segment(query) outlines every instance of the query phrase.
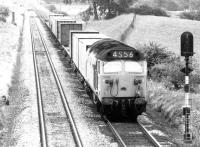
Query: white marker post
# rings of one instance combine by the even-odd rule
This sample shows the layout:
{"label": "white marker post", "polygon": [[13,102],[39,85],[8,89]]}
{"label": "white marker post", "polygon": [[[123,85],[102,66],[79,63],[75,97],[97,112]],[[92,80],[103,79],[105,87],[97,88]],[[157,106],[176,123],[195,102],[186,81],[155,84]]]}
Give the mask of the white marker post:
{"label": "white marker post", "polygon": [[184,32],[181,36],[181,56],[183,56],[185,57],[186,67],[180,70],[184,73],[185,73],[185,85],[184,89],[185,93],[185,106],[183,108],[183,114],[185,117],[185,125],[184,142],[187,143],[192,143],[192,134],[190,128],[190,117],[191,107],[189,103],[189,89],[190,91],[189,82],[189,73],[193,70],[189,68],[189,56],[193,56],[193,37],[192,33],[188,32]]}
{"label": "white marker post", "polygon": [[15,24],[15,12],[12,12],[12,24]]}

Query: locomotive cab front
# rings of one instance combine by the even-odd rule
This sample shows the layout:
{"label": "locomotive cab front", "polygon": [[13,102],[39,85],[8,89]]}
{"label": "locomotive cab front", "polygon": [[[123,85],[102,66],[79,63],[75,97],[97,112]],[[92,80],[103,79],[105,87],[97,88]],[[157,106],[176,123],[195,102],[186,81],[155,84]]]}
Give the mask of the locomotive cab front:
{"label": "locomotive cab front", "polygon": [[146,97],[146,61],[134,62],[136,61],[119,60],[115,60],[117,61],[104,62],[100,62],[101,66],[99,77],[98,93],[99,97],[100,100],[103,105],[110,105],[110,106],[126,110],[137,112],[139,114],[145,111],[146,103],[145,99]]}
{"label": "locomotive cab front", "polygon": [[131,47],[124,44],[120,42],[108,39],[106,43],[98,42],[99,44],[94,45],[92,51],[98,53],[95,57],[96,57],[96,79],[94,76],[95,86],[96,84],[95,90],[95,94],[101,104],[103,108],[110,107],[109,111],[124,111],[132,115],[136,116],[140,114],[145,111],[146,105],[146,86],[147,68],[147,64],[142,54],[138,51]]}
{"label": "locomotive cab front", "polygon": [[145,90],[146,82],[146,74],[145,76],[146,71],[145,67],[147,62],[143,61],[139,62],[122,60],[117,60],[115,61],[105,62],[101,62],[101,74],[99,74],[100,85],[99,89],[102,89],[99,92],[100,97],[104,98],[105,99],[104,101],[102,100],[103,103],[109,103],[109,99],[106,100],[105,98],[107,97],[111,97],[118,98],[116,97],[125,98],[140,97],[145,98],[146,96],[146,88]]}

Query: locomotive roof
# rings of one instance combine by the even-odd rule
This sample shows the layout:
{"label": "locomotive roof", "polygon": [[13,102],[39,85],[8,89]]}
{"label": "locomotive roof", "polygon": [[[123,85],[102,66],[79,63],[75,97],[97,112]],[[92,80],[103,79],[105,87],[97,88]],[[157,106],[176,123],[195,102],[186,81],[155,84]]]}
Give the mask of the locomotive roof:
{"label": "locomotive roof", "polygon": [[[97,59],[104,61],[110,61],[122,59],[125,60],[139,61],[144,60],[144,54],[134,48],[123,43],[119,41],[108,38],[105,39],[102,39],[96,42],[89,48],[89,52],[90,54],[94,54]],[[133,56],[125,58],[119,58],[121,57],[113,58],[111,54],[113,54],[114,51],[118,51],[116,52],[123,51],[132,52]]]}

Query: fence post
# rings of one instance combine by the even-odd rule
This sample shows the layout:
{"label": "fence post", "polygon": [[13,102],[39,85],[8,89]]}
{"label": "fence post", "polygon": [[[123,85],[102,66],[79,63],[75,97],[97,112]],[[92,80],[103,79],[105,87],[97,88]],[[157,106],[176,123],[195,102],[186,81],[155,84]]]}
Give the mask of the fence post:
{"label": "fence post", "polygon": [[12,12],[12,24],[16,24],[15,21],[15,12]]}

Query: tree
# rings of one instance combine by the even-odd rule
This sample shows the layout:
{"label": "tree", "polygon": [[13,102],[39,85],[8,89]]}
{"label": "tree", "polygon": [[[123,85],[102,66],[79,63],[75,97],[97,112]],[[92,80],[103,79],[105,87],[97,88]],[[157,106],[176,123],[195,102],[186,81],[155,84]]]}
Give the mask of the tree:
{"label": "tree", "polygon": [[108,19],[114,17],[119,13],[120,13],[124,12],[128,7],[130,2],[131,4],[132,2],[132,0],[92,0],[92,2],[94,13],[94,19],[98,20],[100,14],[100,16],[105,16],[105,19]]}
{"label": "tree", "polygon": [[192,9],[199,10],[200,8],[200,0],[190,0],[190,9]]}
{"label": "tree", "polygon": [[92,1],[94,13],[94,19],[96,20],[100,19],[98,17],[97,8],[97,4],[96,0],[94,0]]}
{"label": "tree", "polygon": [[71,4],[71,0],[64,0],[64,3],[69,4]]}

